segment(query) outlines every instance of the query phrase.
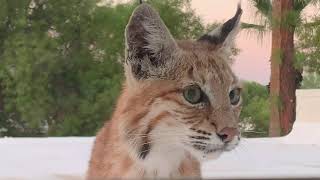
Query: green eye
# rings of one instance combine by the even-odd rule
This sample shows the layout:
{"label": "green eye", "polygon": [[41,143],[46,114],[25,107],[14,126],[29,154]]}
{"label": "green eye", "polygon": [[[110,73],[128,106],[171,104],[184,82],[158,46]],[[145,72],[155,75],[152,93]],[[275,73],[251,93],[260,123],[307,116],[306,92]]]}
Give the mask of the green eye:
{"label": "green eye", "polygon": [[201,102],[203,94],[203,93],[199,86],[195,85],[191,85],[187,87],[186,87],[183,92],[183,95],[186,100],[190,103],[192,104],[196,104],[200,102]]}
{"label": "green eye", "polygon": [[235,106],[236,105],[238,104],[241,98],[241,90],[240,88],[236,88],[229,92],[230,103]]}

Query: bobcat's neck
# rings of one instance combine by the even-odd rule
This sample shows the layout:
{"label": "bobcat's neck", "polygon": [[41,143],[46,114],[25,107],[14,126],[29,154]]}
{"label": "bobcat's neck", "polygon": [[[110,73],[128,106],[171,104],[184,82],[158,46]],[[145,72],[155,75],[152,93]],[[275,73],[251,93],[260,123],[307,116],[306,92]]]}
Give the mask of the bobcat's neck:
{"label": "bobcat's neck", "polygon": [[[125,160],[123,162],[119,161],[118,163],[123,165],[128,164],[128,159],[132,162],[130,167],[128,167],[126,171],[122,172],[123,176],[132,178],[132,177],[155,178],[162,178],[169,179],[167,178],[196,177],[200,177],[200,163],[189,154],[182,149],[172,146],[160,146],[154,145],[148,155],[145,159],[132,158],[130,155],[132,149],[127,149],[123,151],[123,156],[128,158],[122,158]],[[122,144],[126,142],[118,142]]]}
{"label": "bobcat's neck", "polygon": [[187,158],[186,153],[181,149],[177,147],[172,146],[158,145],[154,145],[145,159],[138,159],[136,163],[140,165],[144,170],[145,174],[143,175],[146,177],[159,177],[164,178],[181,177],[182,173],[180,169],[181,163],[182,165],[183,160]]}
{"label": "bobcat's neck", "polygon": [[[122,139],[120,138],[116,143],[123,147],[121,151],[126,158],[123,158],[125,162],[118,162],[122,164],[127,164],[127,159],[130,159],[131,163],[131,167],[127,168],[127,172],[122,173],[127,177],[134,177],[157,178],[176,178],[188,176],[199,176],[199,165],[198,161],[194,159],[183,149],[179,146],[174,144],[164,143],[152,143],[150,149],[143,149],[139,151],[150,151],[143,157],[139,156],[137,151],[134,147],[127,145],[130,144],[130,140]],[[122,135],[126,132],[122,132],[121,128],[117,128],[117,134]],[[120,119],[113,119],[115,125],[121,122]],[[137,109],[136,113],[139,114],[140,113]],[[144,119],[145,121],[149,121],[149,119]]]}
{"label": "bobcat's neck", "polygon": [[[115,112],[111,121],[104,126],[102,130],[98,133],[92,155],[89,172],[88,171],[89,177],[106,178],[137,178],[141,177],[152,178],[167,178],[192,177],[200,177],[200,171],[199,162],[196,160],[183,149],[179,146],[174,144],[165,142],[159,143],[152,143],[151,147],[147,147],[146,149],[141,148],[145,144],[150,142],[152,138],[143,139],[144,136],[138,138],[136,135],[145,133],[144,129],[148,126],[144,127],[139,126],[139,121],[143,119],[144,122],[150,122],[152,117],[157,116],[157,113],[153,113],[152,115],[148,115],[149,107],[144,104],[148,104],[148,96],[139,96],[139,100],[135,99],[136,97],[124,90],[118,102]],[[143,156],[140,155],[144,150],[149,152]],[[131,132],[130,128],[139,130]],[[166,128],[165,126],[161,128]]]}

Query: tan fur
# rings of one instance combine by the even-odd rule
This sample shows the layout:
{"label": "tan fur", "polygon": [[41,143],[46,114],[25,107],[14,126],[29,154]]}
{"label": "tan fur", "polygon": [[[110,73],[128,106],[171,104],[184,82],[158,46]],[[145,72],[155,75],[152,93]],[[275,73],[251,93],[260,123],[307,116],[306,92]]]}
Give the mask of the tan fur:
{"label": "tan fur", "polygon": [[[140,80],[132,68],[137,59],[130,59],[125,64],[126,78],[121,95],[118,100],[116,108],[112,118],[97,134],[87,175],[87,179],[121,178],[166,178],[201,177],[200,164],[202,156],[208,157],[220,154],[220,149],[213,153],[206,153],[193,149],[189,144],[194,143],[207,143],[206,148],[214,148],[211,146],[224,147],[222,142],[218,139],[216,133],[227,127],[238,128],[238,119],[241,109],[240,105],[234,106],[230,105],[229,94],[230,90],[239,86],[238,80],[231,70],[228,63],[229,56],[220,44],[211,44],[206,42],[184,41],[174,41],[167,31],[162,22],[149,6],[143,5],[135,13],[147,12],[159,22],[153,22],[154,26],[163,27],[147,35],[149,36],[160,31],[166,31],[163,35],[155,36],[156,41],[160,41],[158,37],[170,42],[167,46],[175,51],[173,52],[156,48],[158,43],[149,42],[148,48],[152,48],[159,53],[166,52],[164,65],[156,68],[162,68],[161,72],[157,70],[153,71],[154,67],[149,64],[143,64],[150,69],[145,69],[147,73]],[[186,86],[191,84],[197,84],[207,96],[209,102],[193,105],[186,101],[182,94]],[[134,49],[128,41],[128,47],[127,58],[134,57],[130,49]],[[199,142],[192,142],[191,137],[200,137]],[[127,29],[127,37],[130,42],[130,24]],[[149,153],[141,158],[144,149]],[[239,141],[235,140],[230,149]],[[150,24],[146,29],[150,32]],[[137,27],[133,26],[134,32]],[[135,45],[140,43],[131,43]]]}

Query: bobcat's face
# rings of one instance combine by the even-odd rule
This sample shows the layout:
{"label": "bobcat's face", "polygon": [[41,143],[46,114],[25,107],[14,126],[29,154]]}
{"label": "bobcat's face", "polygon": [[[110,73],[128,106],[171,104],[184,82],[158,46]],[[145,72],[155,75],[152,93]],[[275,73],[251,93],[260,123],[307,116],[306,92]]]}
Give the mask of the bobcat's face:
{"label": "bobcat's face", "polygon": [[179,46],[182,52],[181,59],[186,63],[183,76],[175,83],[179,84],[180,93],[174,94],[170,97],[172,101],[177,103],[172,109],[173,121],[179,121],[176,127],[177,131],[184,132],[181,141],[184,147],[194,154],[200,157],[206,157],[218,154],[222,151],[233,149],[238,143],[240,139],[238,124],[241,107],[241,87],[236,76],[232,72],[224,56],[219,51],[202,49],[198,49],[201,45],[190,42],[184,42]]}
{"label": "bobcat's face", "polygon": [[241,89],[238,79],[233,73],[229,65],[231,44],[236,33],[242,10],[239,8],[235,16],[220,27],[208,34],[203,36],[197,41],[175,41],[155,11],[147,5],[143,4],[137,8],[131,18],[126,30],[127,56],[124,66],[126,73],[126,88],[131,94],[127,101],[131,108],[123,111],[131,117],[125,117],[126,121],[122,125],[125,138],[133,149],[132,153],[142,160],[147,160],[160,153],[167,153],[176,156],[187,153],[200,159],[215,156],[224,151],[233,149],[238,143],[240,138],[238,123],[241,106]]}

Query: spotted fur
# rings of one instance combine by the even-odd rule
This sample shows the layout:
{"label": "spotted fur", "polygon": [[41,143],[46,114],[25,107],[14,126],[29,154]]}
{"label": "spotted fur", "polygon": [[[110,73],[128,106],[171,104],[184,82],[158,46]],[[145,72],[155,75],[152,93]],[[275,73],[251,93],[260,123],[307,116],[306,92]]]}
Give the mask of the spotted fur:
{"label": "spotted fur", "polygon": [[[202,160],[217,157],[220,153],[233,149],[239,141],[239,136],[235,136],[230,142],[223,142],[217,133],[227,127],[238,128],[238,120],[242,102],[231,106],[229,94],[232,89],[240,87],[238,79],[233,73],[229,65],[230,56],[229,51],[231,42],[235,36],[242,11],[239,7],[235,16],[221,27],[203,36],[197,41],[186,40],[182,41],[174,40],[158,14],[148,5],[143,3],[136,8],[126,29],[126,58],[123,63],[126,77],[121,95],[118,100],[117,105],[112,117],[97,134],[86,179],[125,178],[167,178],[200,177],[200,164]],[[197,85],[203,93],[203,101],[193,105],[184,98],[183,93],[188,85]]]}

